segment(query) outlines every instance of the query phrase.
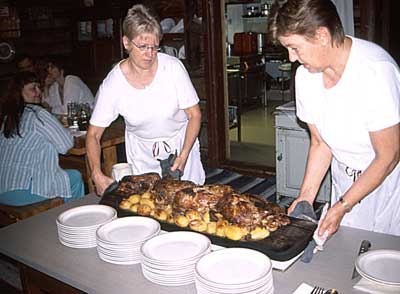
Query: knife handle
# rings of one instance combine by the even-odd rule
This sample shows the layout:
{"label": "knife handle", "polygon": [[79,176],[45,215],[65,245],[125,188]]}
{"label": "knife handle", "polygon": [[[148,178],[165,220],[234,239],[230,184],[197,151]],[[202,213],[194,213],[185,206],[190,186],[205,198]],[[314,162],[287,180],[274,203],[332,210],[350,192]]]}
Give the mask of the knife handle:
{"label": "knife handle", "polygon": [[360,255],[368,251],[371,246],[371,243],[367,240],[363,240],[361,244],[360,249],[358,255]]}

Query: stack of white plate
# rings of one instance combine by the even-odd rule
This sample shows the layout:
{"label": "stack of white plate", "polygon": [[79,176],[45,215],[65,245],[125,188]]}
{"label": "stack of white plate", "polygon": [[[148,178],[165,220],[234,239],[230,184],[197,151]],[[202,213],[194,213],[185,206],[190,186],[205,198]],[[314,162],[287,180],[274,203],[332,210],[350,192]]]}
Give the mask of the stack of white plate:
{"label": "stack of white plate", "polygon": [[268,294],[274,292],[272,273],[272,265],[271,261],[266,255],[254,250],[242,248],[229,248],[212,252],[202,257],[197,263],[195,269],[195,281],[197,293],[202,294],[215,294],[219,293],[224,294]]}
{"label": "stack of white plate", "polygon": [[196,263],[201,257],[210,252],[211,248],[211,241],[205,236],[201,234],[193,232],[185,232],[173,232],[157,236],[145,242],[141,248],[142,258],[142,272],[147,279],[157,284],[168,286],[178,286],[190,284],[194,282],[194,268]]}
{"label": "stack of white plate", "polygon": [[148,217],[133,216],[117,219],[104,225],[97,230],[97,249],[99,257],[106,262],[117,264],[135,264],[140,263],[141,258],[140,249],[143,243],[147,240],[159,234],[160,230],[160,224],[155,220]]}
{"label": "stack of white plate", "polygon": [[74,248],[87,248],[96,247],[96,231],[98,227],[117,218],[117,212],[114,208],[104,205],[87,205],[83,206],[77,207],[68,210],[60,214],[56,220],[59,240],[63,245]]}
{"label": "stack of white plate", "polygon": [[[357,259],[355,265],[357,270],[361,276],[374,284],[378,287],[380,286],[388,288],[387,293],[400,293],[400,251],[396,250],[372,250],[367,252],[360,255]],[[382,293],[386,293],[383,288],[382,289]],[[390,289],[394,292],[389,292]]]}

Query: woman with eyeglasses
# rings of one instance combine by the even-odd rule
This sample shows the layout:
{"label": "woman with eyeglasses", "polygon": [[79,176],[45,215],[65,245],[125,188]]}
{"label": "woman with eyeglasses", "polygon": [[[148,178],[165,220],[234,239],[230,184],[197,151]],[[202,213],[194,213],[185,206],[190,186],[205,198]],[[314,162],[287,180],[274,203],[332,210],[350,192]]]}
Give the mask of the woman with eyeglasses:
{"label": "woman with eyeglasses", "polygon": [[296,74],[296,108],[299,119],[307,123],[310,131],[311,141],[305,175],[299,196],[289,209],[290,213],[299,201],[306,201],[312,204],[317,194],[325,173],[331,167],[332,183],[331,207],[321,223],[319,234],[333,235],[341,225],[396,235],[400,234],[400,70],[393,58],[383,49],[377,45],[367,41],[345,35],[344,30],[335,6],[331,0],[291,0],[281,1],[275,0],[270,11],[268,28],[273,39],[288,49],[290,62],[301,62]]}
{"label": "woman with eyeglasses", "polygon": [[64,170],[59,167],[58,160],[58,154],[65,154],[73,145],[73,139],[69,131],[62,126],[58,120],[40,105],[41,97],[41,92],[38,79],[33,72],[20,72],[10,81],[6,95],[0,97],[0,204],[19,206],[35,203],[51,198],[60,197],[67,201],[82,197],[84,193],[84,187],[80,173],[76,170]]}
{"label": "woman with eyeglasses", "polygon": [[200,158],[199,143],[197,137],[199,133],[201,120],[201,113],[198,105],[199,99],[184,66],[177,58],[158,52],[160,42],[162,35],[160,24],[147,8],[142,5],[134,5],[128,12],[123,24],[123,44],[129,56],[114,67],[102,83],[98,91],[96,104],[91,118],[86,142],[87,152],[93,180],[96,186],[97,193],[101,195],[107,186],[114,181],[102,173],[100,162],[100,140],[104,131],[119,115],[123,116],[126,124],[125,141],[127,160],[132,165],[134,174],[141,174],[149,172],[157,172],[161,175],[160,160],[166,159],[177,150],[177,156],[171,168],[172,172],[178,170],[182,172],[182,180],[189,180],[202,185],[205,179],[205,174]]}

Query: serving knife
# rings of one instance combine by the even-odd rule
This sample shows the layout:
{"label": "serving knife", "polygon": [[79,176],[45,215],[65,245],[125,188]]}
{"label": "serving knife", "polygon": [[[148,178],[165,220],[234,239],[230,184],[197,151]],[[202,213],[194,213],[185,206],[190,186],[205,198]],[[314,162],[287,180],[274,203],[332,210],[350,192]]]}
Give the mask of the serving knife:
{"label": "serving knife", "polygon": [[[364,253],[368,251],[371,246],[371,243],[367,240],[363,240],[361,243],[357,257]],[[357,270],[355,264],[354,266],[352,275],[352,279],[354,279],[360,276],[360,275]]]}

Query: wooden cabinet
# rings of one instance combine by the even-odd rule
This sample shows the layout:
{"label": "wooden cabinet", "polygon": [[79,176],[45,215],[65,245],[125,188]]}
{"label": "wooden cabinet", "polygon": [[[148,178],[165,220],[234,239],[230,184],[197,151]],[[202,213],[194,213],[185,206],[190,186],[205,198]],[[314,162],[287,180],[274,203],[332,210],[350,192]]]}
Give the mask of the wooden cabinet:
{"label": "wooden cabinet", "polygon": [[167,18],[172,18],[177,26],[170,32],[165,32],[160,46],[171,46],[177,49],[177,53],[183,47],[185,57],[179,56],[184,63],[189,72],[196,71],[204,69],[204,57],[203,34],[202,11],[202,1],[198,0],[179,0],[175,1],[163,0],[154,0],[146,2],[146,5],[149,5],[156,13],[161,21]]}
{"label": "wooden cabinet", "polygon": [[23,264],[20,264],[20,274],[23,285],[23,293],[36,294],[40,294],[44,293],[51,294],[81,294],[86,293],[59,281],[51,277],[33,269]]}
{"label": "wooden cabinet", "polygon": [[70,56],[72,52],[73,36],[74,32],[72,27],[73,23],[71,16],[74,10],[74,5],[67,0],[60,0],[53,2],[47,1],[33,0],[28,3],[26,1],[16,0],[16,6],[20,22],[20,32],[18,40],[15,40],[18,54],[25,53],[33,56],[40,57],[52,55],[61,55]]}
{"label": "wooden cabinet", "polygon": [[77,71],[80,72],[90,88],[95,93],[99,85],[114,64],[123,58],[123,51],[121,39],[121,26],[123,17],[126,13],[126,7],[122,7],[117,3],[111,2],[95,1],[93,6],[89,7],[80,6],[76,11],[74,23],[75,38],[74,39],[73,59],[79,61],[77,64]]}

